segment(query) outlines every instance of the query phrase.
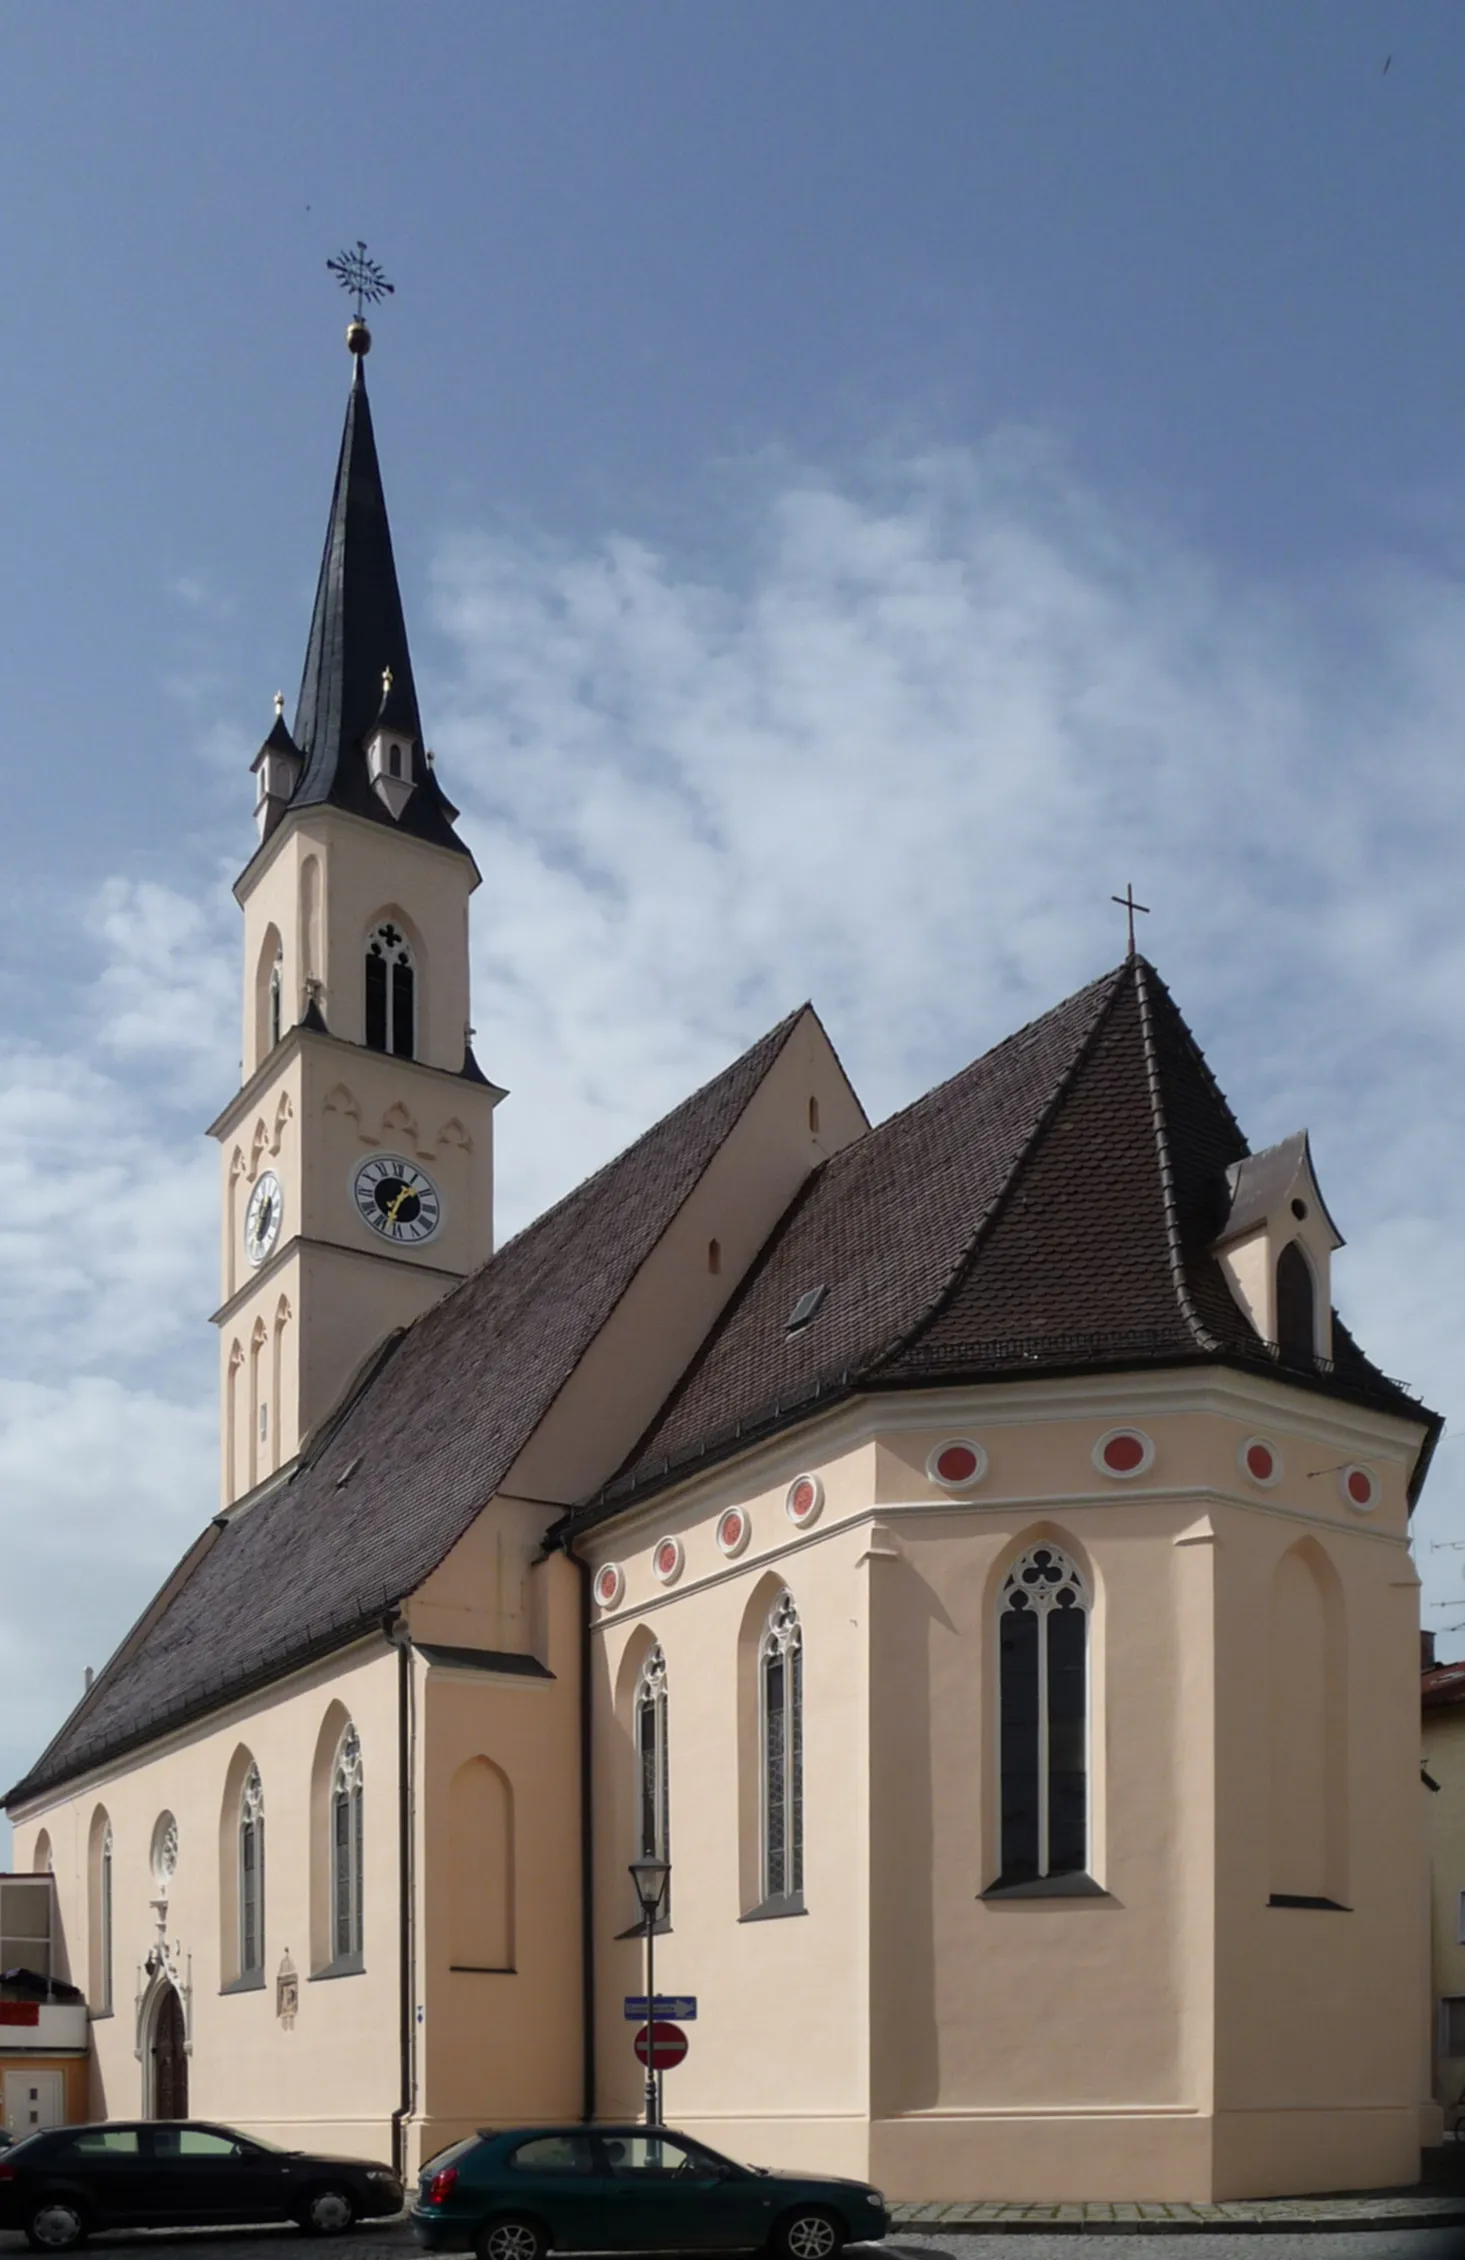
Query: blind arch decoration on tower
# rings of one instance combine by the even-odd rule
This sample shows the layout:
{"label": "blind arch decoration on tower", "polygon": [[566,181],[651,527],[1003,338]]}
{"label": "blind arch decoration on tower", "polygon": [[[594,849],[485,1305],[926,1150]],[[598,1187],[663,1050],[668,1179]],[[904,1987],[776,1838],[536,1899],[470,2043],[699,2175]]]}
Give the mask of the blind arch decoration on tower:
{"label": "blind arch decoration on tower", "polygon": [[1057,1545],[1046,1541],[1029,1547],[1009,1568],[999,1595],[1000,1884],[1008,1885],[1087,1871],[1089,1826],[1088,1763],[1088,1621],[1091,1598],[1079,1569]]}

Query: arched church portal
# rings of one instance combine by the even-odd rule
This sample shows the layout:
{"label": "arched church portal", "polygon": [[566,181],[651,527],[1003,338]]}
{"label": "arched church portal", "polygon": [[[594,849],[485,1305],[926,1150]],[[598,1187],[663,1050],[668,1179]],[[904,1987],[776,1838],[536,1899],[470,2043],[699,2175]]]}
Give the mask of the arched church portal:
{"label": "arched church portal", "polygon": [[188,2117],[188,2063],[183,2007],[175,1986],[165,1982],[158,1988],[149,2028],[146,2068],[148,2077],[148,2117],[159,2120],[179,2119]]}

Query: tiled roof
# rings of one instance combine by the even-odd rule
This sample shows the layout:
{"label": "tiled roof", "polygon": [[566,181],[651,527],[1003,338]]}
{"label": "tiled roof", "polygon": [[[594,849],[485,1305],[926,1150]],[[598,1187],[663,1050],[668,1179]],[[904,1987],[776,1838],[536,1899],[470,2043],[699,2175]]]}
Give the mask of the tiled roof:
{"label": "tiled roof", "polygon": [[1455,1662],[1436,1666],[1421,1675],[1421,1699],[1424,1710],[1465,1704],[1465,1659]]}
{"label": "tiled roof", "polygon": [[[850,1391],[1030,1373],[1213,1359],[1275,1361],[1247,1322],[1210,1251],[1229,1204],[1226,1170],[1248,1150],[1233,1115],[1163,982],[1139,956],[1071,998],[825,1164],[796,1201],[645,1437],[598,1501],[567,1521],[580,1528],[638,1495]],[[1285,1370],[1304,1385],[1386,1403],[1428,1424],[1433,1418],[1368,1362],[1340,1325],[1334,1361]],[[786,1323],[799,1294],[818,1285],[828,1291],[813,1322],[791,1334]]]}
{"label": "tiled roof", "polygon": [[368,1628],[423,1580],[471,1525],[737,1120],[800,1017],[795,1014],[502,1249],[405,1332],[307,1467],[193,1548],[175,1595],[113,1658],[37,1764],[6,1800],[29,1796],[197,1715]]}

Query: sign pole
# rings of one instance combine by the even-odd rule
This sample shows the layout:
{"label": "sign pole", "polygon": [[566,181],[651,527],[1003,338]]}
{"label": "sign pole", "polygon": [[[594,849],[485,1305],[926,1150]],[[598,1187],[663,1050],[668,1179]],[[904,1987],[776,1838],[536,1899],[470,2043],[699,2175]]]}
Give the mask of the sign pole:
{"label": "sign pole", "polygon": [[654,1955],[654,1910],[648,1909],[646,1913],[646,1951],[645,1955],[647,2010],[645,2029],[647,2042],[647,2056],[644,2095],[644,2112],[646,2126],[658,2125],[660,2116],[659,2088],[654,2040],[655,2022]]}

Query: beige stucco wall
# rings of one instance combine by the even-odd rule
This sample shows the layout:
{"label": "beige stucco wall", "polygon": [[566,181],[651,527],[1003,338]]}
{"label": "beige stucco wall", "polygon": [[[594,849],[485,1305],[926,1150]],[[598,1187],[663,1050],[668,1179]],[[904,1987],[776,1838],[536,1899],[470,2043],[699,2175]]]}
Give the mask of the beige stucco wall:
{"label": "beige stucco wall", "polygon": [[[832,1417],[611,1527],[585,1551],[624,1568],[626,1595],[594,1631],[600,2111],[633,2107],[638,2083],[620,1997],[640,1988],[640,1942],[614,1939],[630,1921],[634,1815],[629,1688],[651,1638],[665,1649],[670,1691],[673,1928],[658,1943],[657,1988],[700,1996],[688,2062],[667,2078],[667,2114],[742,2156],[869,2173],[899,2195],[1174,2199],[1358,2186],[1413,2179],[1420,2123],[1421,1845],[1417,1808],[1416,1583],[1407,1552],[1403,1488],[1417,1439],[1406,1423],[1349,1411],[1264,1380],[1179,1376],[951,1393],[938,1426],[928,1398]],[[1038,1536],[1060,1543],[1091,1580],[1092,1869],[1105,1898],[982,1900],[997,1868],[994,1609],[1005,1567]],[[1342,1637],[1343,1763],[1333,1774],[1332,1844],[1352,1912],[1270,1907],[1270,1779],[1292,1731],[1285,1641],[1272,1653],[1269,1596],[1284,1554],[1301,1542],[1335,1582]],[[807,1915],[745,1923],[749,1797],[738,1733],[738,1642],[786,1580],[804,1625]],[[928,1449],[951,1435],[978,1437],[990,1456],[985,1480],[966,1498],[948,1498],[924,1475]],[[1151,1470],[1125,1483],[1095,1473],[1096,1440],[1119,1423],[1141,1426],[1156,1445]],[[826,1504],[811,1531],[790,1528],[783,1495],[803,1467],[823,1476]],[[1345,1505],[1337,1469],[1357,1459],[1376,1469],[1382,1496],[1365,1517]],[[754,1538],[738,1562],[723,1561],[712,1540],[719,1514],[746,1505]],[[1282,1479],[1264,1488],[1240,1472],[1239,1448],[1260,1433],[1280,1452]],[[681,1537],[686,1565],[673,1588],[658,1587],[650,1563],[662,1535]]]}
{"label": "beige stucco wall", "polygon": [[[397,1667],[393,1652],[380,1638],[260,1695],[250,1704],[154,1748],[134,1764],[117,1766],[57,1802],[15,1814],[17,1857],[26,1859],[42,1826],[51,1838],[59,1912],[73,1972],[96,2006],[101,1992],[89,1967],[89,1833],[99,1805],[111,1820],[113,1840],[114,2012],[94,2019],[91,2109],[95,2116],[135,2116],[146,2104],[138,2008],[143,1962],[159,1936],[150,1850],[159,1814],[171,1810],[179,1826],[179,1861],[167,1898],[165,1934],[184,1985],[191,1985],[190,2109],[289,2144],[319,2144],[381,2157],[390,2153],[390,2114],[398,2101],[397,1748]],[[364,1970],[358,1975],[313,1982],[312,1905],[311,1778],[319,1754],[348,1715],[361,1737],[365,1776]],[[228,1791],[240,1773],[241,1748],[259,1765],[265,1800],[266,1887],[265,1988],[230,1994],[220,1992],[236,1950],[221,1891],[238,1812]],[[276,2014],[275,1978],[287,1953],[299,1974],[299,2009],[293,2030],[284,2030]]]}

